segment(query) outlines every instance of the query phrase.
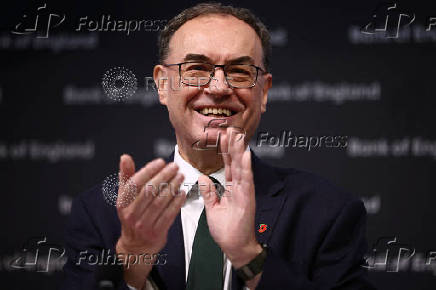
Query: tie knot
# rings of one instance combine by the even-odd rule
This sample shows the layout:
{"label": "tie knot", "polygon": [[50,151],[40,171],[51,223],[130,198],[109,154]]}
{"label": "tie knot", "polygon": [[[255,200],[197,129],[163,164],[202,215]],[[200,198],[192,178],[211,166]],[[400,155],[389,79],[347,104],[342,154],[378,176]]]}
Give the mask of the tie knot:
{"label": "tie knot", "polygon": [[222,197],[225,191],[225,189],[224,187],[218,180],[211,176],[207,176],[210,178],[214,185],[216,190],[216,193],[219,199]]}
{"label": "tie knot", "polygon": [[[216,191],[215,192],[219,199],[222,197],[225,191],[225,189],[223,185],[215,178],[211,176],[208,176],[211,180],[214,185]],[[200,195],[198,181],[192,186],[192,187],[188,194],[188,198],[195,195]],[[199,185],[202,186],[206,186],[204,185]],[[209,189],[212,190],[212,188]]]}

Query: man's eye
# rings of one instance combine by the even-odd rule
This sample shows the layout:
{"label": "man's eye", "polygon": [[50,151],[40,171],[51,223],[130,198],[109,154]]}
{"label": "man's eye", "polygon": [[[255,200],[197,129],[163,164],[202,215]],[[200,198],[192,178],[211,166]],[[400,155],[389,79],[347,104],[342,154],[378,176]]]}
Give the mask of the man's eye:
{"label": "man's eye", "polygon": [[248,70],[239,68],[236,68],[229,70],[228,74],[237,74],[246,75],[250,75],[251,72]]}
{"label": "man's eye", "polygon": [[186,69],[186,70],[191,71],[195,70],[202,71],[209,71],[209,67],[206,65],[197,64],[193,65],[189,65]]}

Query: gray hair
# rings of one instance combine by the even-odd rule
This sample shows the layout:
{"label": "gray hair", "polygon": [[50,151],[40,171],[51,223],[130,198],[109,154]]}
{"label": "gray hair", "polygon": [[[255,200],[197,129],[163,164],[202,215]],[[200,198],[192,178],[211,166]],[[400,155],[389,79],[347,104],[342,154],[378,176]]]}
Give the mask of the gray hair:
{"label": "gray hair", "polygon": [[271,56],[271,52],[270,35],[268,30],[264,24],[249,10],[245,8],[238,8],[231,6],[225,6],[220,3],[201,3],[184,10],[169,21],[166,25],[164,29],[160,31],[158,39],[159,59],[160,63],[164,63],[164,60],[168,57],[169,51],[169,42],[174,33],[185,23],[190,20],[199,16],[210,14],[220,14],[233,16],[245,22],[253,28],[259,37],[261,41],[263,52],[263,64],[267,72],[269,68]]}

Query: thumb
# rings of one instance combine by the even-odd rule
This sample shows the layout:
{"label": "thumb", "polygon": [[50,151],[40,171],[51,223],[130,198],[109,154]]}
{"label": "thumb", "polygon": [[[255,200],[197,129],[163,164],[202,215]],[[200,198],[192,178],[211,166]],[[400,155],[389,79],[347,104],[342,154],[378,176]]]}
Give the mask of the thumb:
{"label": "thumb", "polygon": [[135,164],[131,156],[127,154],[123,154],[120,158],[119,171],[119,178],[120,184],[124,184],[130,177],[134,175],[135,171]]}
{"label": "thumb", "polygon": [[119,169],[119,178],[117,202],[117,208],[122,208],[127,206],[129,202],[126,202],[132,194],[132,191],[135,187],[128,183],[129,179],[134,175],[135,171],[135,164],[131,156],[127,154],[123,154],[120,158]]}
{"label": "thumb", "polygon": [[204,175],[201,175],[198,180],[198,183],[199,191],[203,197],[204,203],[206,210],[209,208],[213,207],[213,206],[218,200],[217,196],[215,193],[216,189],[213,183],[208,176]]}
{"label": "thumb", "polygon": [[135,171],[135,164],[131,156],[127,154],[123,154],[120,158],[119,169],[119,188],[122,191],[128,180],[134,175]]}

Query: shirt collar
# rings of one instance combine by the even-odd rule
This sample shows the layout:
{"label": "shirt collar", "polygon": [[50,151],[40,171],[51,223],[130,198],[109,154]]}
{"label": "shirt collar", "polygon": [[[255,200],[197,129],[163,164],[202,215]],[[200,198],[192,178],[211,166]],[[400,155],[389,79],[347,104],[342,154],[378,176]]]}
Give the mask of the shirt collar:
{"label": "shirt collar", "polygon": [[[188,193],[192,186],[197,182],[199,177],[202,173],[198,169],[194,168],[191,164],[181,157],[178,149],[178,145],[175,145],[174,158],[174,163],[179,166],[179,171],[183,174],[185,178],[180,189],[181,189]],[[209,175],[217,179],[225,187],[225,170],[223,166],[222,168]]]}

